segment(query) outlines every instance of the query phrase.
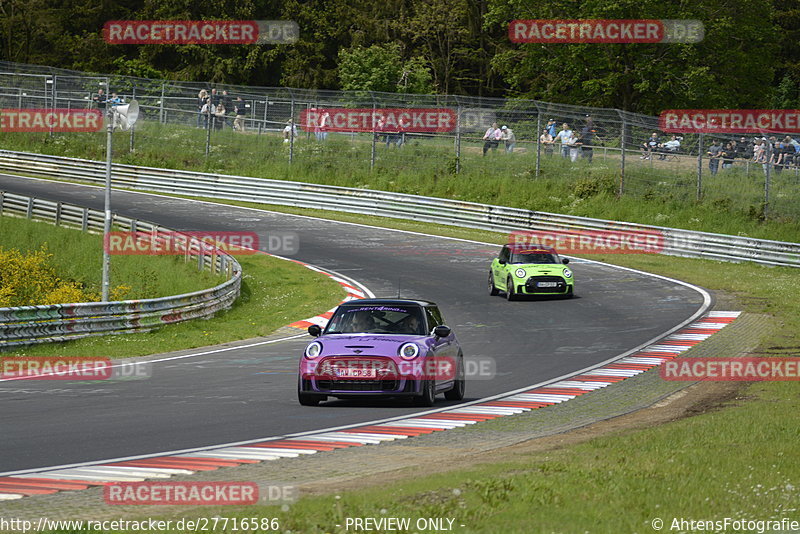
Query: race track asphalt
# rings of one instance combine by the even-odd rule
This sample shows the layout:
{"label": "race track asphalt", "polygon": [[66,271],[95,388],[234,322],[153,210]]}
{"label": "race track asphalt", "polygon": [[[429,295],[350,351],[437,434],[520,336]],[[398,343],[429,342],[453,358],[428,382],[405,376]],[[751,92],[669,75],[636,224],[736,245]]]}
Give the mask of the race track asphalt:
{"label": "race track asphalt", "polygon": [[[576,279],[576,298],[569,300],[542,300],[511,302],[487,295],[486,284],[489,262],[499,247],[306,217],[115,190],[112,201],[114,212],[180,230],[255,231],[266,244],[269,236],[297,233],[300,248],[292,258],[347,275],[364,284],[379,297],[397,297],[399,283],[401,296],[436,301],[467,355],[495,359],[497,375],[491,380],[469,380],[467,387],[468,400],[519,388],[576,371],[636,347],[686,320],[704,304],[701,293],[678,283],[600,264],[576,261],[570,264]],[[281,435],[402,415],[420,410],[403,401],[331,401],[318,407],[301,407],[296,400],[296,366],[308,337],[273,344],[242,348],[154,364],[151,379],[113,382],[0,381],[0,472],[161,452]],[[0,174],[0,190],[103,210],[103,189]],[[440,398],[437,408],[449,404]]]}

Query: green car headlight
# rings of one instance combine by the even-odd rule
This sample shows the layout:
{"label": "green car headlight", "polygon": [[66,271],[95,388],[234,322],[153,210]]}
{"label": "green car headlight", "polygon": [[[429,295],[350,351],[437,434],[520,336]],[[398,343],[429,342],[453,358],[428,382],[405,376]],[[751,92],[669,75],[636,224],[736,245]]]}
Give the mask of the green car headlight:
{"label": "green car headlight", "polygon": [[526,272],[524,269],[520,268],[515,271],[515,275],[520,278],[522,278],[526,276]]}
{"label": "green car headlight", "polygon": [[564,268],[563,272],[563,276],[566,278],[571,278],[572,276],[572,272],[570,269],[566,268]]}

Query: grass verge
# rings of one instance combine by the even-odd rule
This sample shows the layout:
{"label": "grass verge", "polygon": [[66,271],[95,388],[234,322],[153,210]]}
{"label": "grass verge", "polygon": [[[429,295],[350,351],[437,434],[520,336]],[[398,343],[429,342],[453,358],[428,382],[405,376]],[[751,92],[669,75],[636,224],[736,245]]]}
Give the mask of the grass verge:
{"label": "grass verge", "polygon": [[[210,320],[195,320],[166,326],[153,332],[82,339],[65,343],[34,346],[4,353],[0,356],[75,356],[124,358],[200,347],[266,335],[292,321],[311,316],[335,306],[345,296],[341,286],[330,279],[294,263],[264,255],[238,256],[244,272],[241,295],[232,308],[218,314]],[[52,261],[62,276],[84,282],[99,293],[102,237],[70,229],[58,228],[46,223],[0,217],[0,244],[7,248],[36,249],[43,243],[48,243],[48,249],[53,255]],[[114,256],[112,260],[112,285],[129,284],[135,299],[172,295],[208,288],[222,282],[224,278],[198,272],[192,264],[184,264],[183,259],[161,256]]]}

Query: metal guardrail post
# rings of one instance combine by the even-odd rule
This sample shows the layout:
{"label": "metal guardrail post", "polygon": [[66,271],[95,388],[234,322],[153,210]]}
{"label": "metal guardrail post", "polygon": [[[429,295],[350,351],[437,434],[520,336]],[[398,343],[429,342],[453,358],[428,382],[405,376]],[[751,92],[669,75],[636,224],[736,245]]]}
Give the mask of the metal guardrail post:
{"label": "metal guardrail post", "polygon": [[62,213],[62,202],[57,202],[56,207],[55,217],[55,221],[54,221],[56,226],[60,226]]}
{"label": "metal guardrail post", "polygon": [[34,198],[33,197],[29,197],[27,202],[26,217],[28,219],[32,219],[33,211]]}

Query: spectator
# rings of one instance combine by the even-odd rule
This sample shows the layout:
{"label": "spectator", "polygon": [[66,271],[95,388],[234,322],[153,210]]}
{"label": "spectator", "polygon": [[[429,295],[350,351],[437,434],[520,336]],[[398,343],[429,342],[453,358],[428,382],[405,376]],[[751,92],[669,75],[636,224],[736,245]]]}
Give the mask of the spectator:
{"label": "spectator", "polygon": [[289,143],[291,139],[296,139],[298,136],[296,123],[295,125],[291,119],[289,119],[286,124],[283,130],[284,143]]}
{"label": "spectator", "polygon": [[752,142],[748,143],[746,137],[741,137],[739,142],[736,147],[736,157],[747,160],[752,159],[753,155],[753,149],[754,145]]}
{"label": "spectator", "polygon": [[566,147],[567,145],[569,151],[569,155],[571,162],[575,162],[577,160],[581,146],[578,138],[574,131],[570,131],[570,135],[566,142]]}
{"label": "spectator", "polygon": [[574,132],[572,131],[567,123],[563,123],[562,128],[555,137],[555,141],[556,140],[561,143],[561,155],[563,158],[567,158],[569,153],[569,146],[567,142]]}
{"label": "spectator", "polygon": [[209,97],[208,93],[205,89],[201,89],[198,94],[197,101],[198,116],[197,125],[198,127],[207,128],[208,126],[208,112]]}
{"label": "spectator", "polygon": [[721,154],[722,158],[722,169],[728,169],[733,167],[734,159],[736,155],[736,149],[734,141],[729,141],[725,146]]}
{"label": "spectator", "polygon": [[121,105],[124,101],[114,92],[113,91],[111,96],[107,101],[107,105],[109,105],[113,107],[116,106]]}
{"label": "spectator", "polygon": [[495,152],[499,144],[500,140],[502,136],[502,131],[498,127],[497,123],[493,122],[491,126],[487,130],[483,138],[484,141],[483,152],[484,157],[490,148]]}
{"label": "spectator", "polygon": [[377,120],[374,124],[375,134],[375,142],[381,142],[386,140],[385,132],[386,128],[386,120],[384,115],[379,113],[377,116]]}
{"label": "spectator", "polygon": [[642,150],[642,154],[640,159],[650,159],[654,150],[655,152],[659,145],[659,138],[657,133],[653,132],[647,140],[643,142],[641,146]]}
{"label": "spectator", "polygon": [[513,130],[504,125],[501,129],[501,138],[504,142],[506,151],[508,153],[512,153],[514,149],[516,143],[516,139]]}
{"label": "spectator", "polygon": [[706,154],[710,157],[709,164],[709,168],[712,175],[716,175],[718,171],[719,165],[719,159],[722,153],[723,149],[721,144],[716,140],[712,140],[711,146],[710,146]]}
{"label": "spectator", "polygon": [[539,140],[539,142],[543,145],[546,157],[552,157],[554,149],[554,142],[553,137],[550,133],[548,128],[544,128]]}
{"label": "spectator", "polygon": [[666,159],[668,155],[677,153],[680,147],[680,141],[677,137],[673,135],[670,139],[661,145],[661,154],[659,155],[659,159],[662,160]]}
{"label": "spectator", "polygon": [[210,101],[212,105],[216,108],[216,106],[220,103],[221,99],[220,95],[218,94],[217,89],[216,90],[215,88],[211,90]]}
{"label": "spectator", "polygon": [[92,101],[96,104],[97,109],[105,110],[107,101],[107,95],[105,94],[103,89],[98,89],[98,92],[92,97]]}
{"label": "spectator", "polygon": [[222,93],[221,98],[221,102],[225,107],[227,110],[233,109],[233,104],[232,100],[227,91],[228,90],[223,90]]}
{"label": "spectator", "polygon": [[596,132],[592,127],[592,119],[587,114],[587,123],[582,130],[579,140],[580,146],[580,152],[581,158],[586,159],[591,163],[593,156],[593,139]]}
{"label": "spectator", "polygon": [[244,132],[245,130],[245,121],[247,114],[247,108],[245,103],[241,97],[237,97],[234,108],[235,118],[233,127],[235,131]]}
{"label": "spectator", "polygon": [[327,138],[328,133],[328,129],[330,125],[330,116],[328,112],[323,110],[322,115],[320,116],[316,131],[316,137],[318,141],[324,142]]}
{"label": "spectator", "polygon": [[548,133],[552,139],[556,139],[555,138],[557,134],[557,127],[556,120],[554,119],[550,119],[547,124],[546,129]]}
{"label": "spectator", "polygon": [[213,113],[214,117],[213,125],[216,130],[221,130],[225,124],[226,118],[226,110],[223,104],[220,102],[214,109]]}
{"label": "spectator", "polygon": [[766,144],[764,139],[755,138],[753,148],[753,156],[752,160],[756,163],[761,163],[762,165],[766,165]]}

